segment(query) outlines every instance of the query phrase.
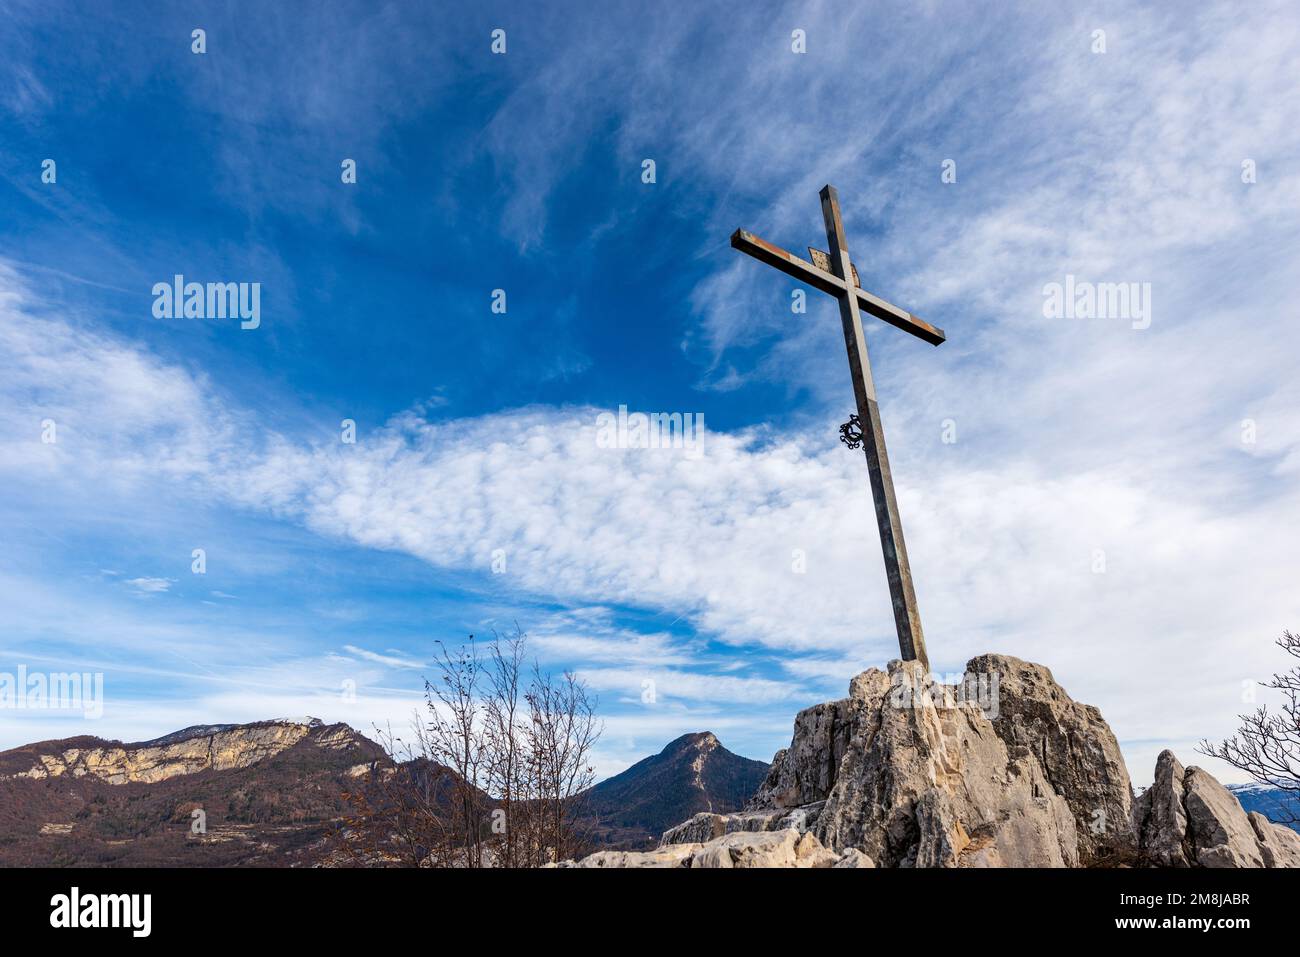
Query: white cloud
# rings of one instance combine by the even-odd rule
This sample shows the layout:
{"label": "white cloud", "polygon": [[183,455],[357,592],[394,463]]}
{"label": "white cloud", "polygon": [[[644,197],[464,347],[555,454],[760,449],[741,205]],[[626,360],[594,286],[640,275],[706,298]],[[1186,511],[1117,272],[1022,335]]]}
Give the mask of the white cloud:
{"label": "white cloud", "polygon": [[701,651],[664,633],[645,633],[615,628],[602,623],[557,623],[549,620],[528,629],[528,647],[541,661],[601,663],[615,662],[623,665],[664,667],[698,665],[703,660]]}
{"label": "white cloud", "polygon": [[367,650],[354,645],[349,644],[344,646],[344,650],[350,654],[370,662],[392,668],[420,670],[419,669],[426,667],[426,663],[392,651],[387,654],[383,654]]}
{"label": "white cloud", "polygon": [[[530,409],[434,424],[406,415],[353,446],[313,446],[261,433],[242,454],[226,446],[224,435],[193,443],[184,460],[160,455],[168,435],[210,436],[202,425],[222,406],[199,384],[124,343],[102,340],[101,348],[192,397],[196,421],[159,428],[153,407],[135,403],[136,376],[120,377],[63,412],[75,422],[103,402],[123,411],[113,428],[133,435],[129,450],[89,428],[75,452],[43,469],[42,482],[77,488],[91,475],[113,474],[146,490],[152,480],[299,520],[322,534],[376,548],[406,551],[437,567],[490,574],[493,549],[505,549],[508,571],[493,581],[517,593],[581,605],[621,603],[679,617],[737,647],[761,645],[791,659],[791,675],[818,677],[808,658],[882,662],[897,653],[861,460],[846,451],[753,432],[710,434],[700,459],[665,450],[610,450],[597,446],[594,409]],[[1290,542],[1279,532],[1300,519],[1300,499],[1294,491],[1261,499],[1222,499],[1232,484],[1222,480],[1207,499],[1191,481],[1166,484],[1109,462],[1078,471],[1047,472],[1023,454],[977,468],[936,448],[925,473],[899,469],[899,492],[934,664],[946,672],[986,650],[1007,651],[1050,664],[1073,695],[1102,707],[1122,738],[1190,738],[1227,731],[1240,707],[1241,681],[1269,672],[1269,637],[1298,616]],[[806,705],[795,683],[738,675],[659,634],[632,639],[607,634],[598,614],[538,630],[539,651],[584,655],[592,684],[619,696],[636,696],[651,677],[664,697],[711,703]],[[10,308],[4,325],[12,342],[69,341],[65,327]],[[56,381],[70,380],[95,364],[92,341],[68,353],[38,353]],[[9,437],[1,469],[27,477],[35,434]],[[31,415],[30,396],[2,386],[11,422]],[[1091,571],[1093,548],[1106,550],[1106,574]],[[806,551],[807,573],[791,569],[795,548]],[[30,364],[31,353],[16,352],[6,362]],[[96,463],[94,474],[80,467],[83,456]]]}
{"label": "white cloud", "polygon": [[701,702],[714,705],[734,705],[761,706],[781,702],[798,703],[801,688],[791,683],[759,678],[745,678],[661,668],[620,668],[582,667],[577,673],[594,691],[611,693],[627,701],[641,700],[648,691],[653,691],[654,700]]}
{"label": "white cloud", "polygon": [[[755,44],[751,28],[723,34],[701,77],[684,88],[672,64],[699,21],[659,17],[635,40],[596,47],[610,78],[584,90],[592,63],[565,55],[507,101],[486,143],[515,186],[505,222],[525,246],[543,241],[545,208],[570,154],[538,145],[583,141],[616,103],[626,103],[621,160],[637,159],[654,143],[665,174],[687,168],[724,200],[701,212],[725,257],[694,293],[685,344],[711,386],[735,388],[758,377],[812,392],[798,430],[710,433],[703,458],[597,447],[593,408],[533,408],[433,424],[410,413],[348,448],[269,434],[204,380],[133,345],[61,320],[40,318],[12,275],[0,276],[0,469],[13,479],[79,489],[88,481],[145,487],[159,481],[287,518],[344,541],[412,554],[439,568],[489,573],[493,549],[505,549],[508,570],[493,583],[522,597],[652,609],[735,645],[772,649],[796,682],[753,681],[664,634],[629,637],[589,619],[536,634],[542,651],[583,657],[604,689],[634,695],[652,670],[697,704],[759,698],[779,707],[802,682],[842,679],[850,669],[894,655],[892,624],[862,461],[832,441],[851,401],[836,316],[826,302],[790,323],[787,281],[720,246],[738,224],[795,248],[819,237],[815,190],[828,178],[840,185],[856,261],[881,293],[947,326],[951,341],[935,351],[878,324],[869,331],[920,603],[935,666],[947,672],[980,651],[1000,650],[1047,663],[1076,698],[1098,704],[1148,776],[1153,741],[1185,742],[1230,731],[1243,704],[1242,683],[1274,670],[1270,638],[1300,618],[1292,529],[1300,519],[1300,388],[1295,385],[1292,293],[1300,276],[1293,77],[1300,27],[1286,5],[1200,10],[1197,14],[1112,8],[1107,55],[1087,52],[1090,23],[1034,18],[1012,31],[998,18],[945,30],[933,11],[891,25],[891,41],[863,59],[859,40],[891,13],[858,10],[846,29],[832,6],[809,8],[810,60]],[[1156,313],[1151,328],[1042,319],[1041,286],[1064,276],[1153,282]],[[922,41],[939,61],[976,46],[985,54],[943,78],[909,52]],[[906,189],[899,170],[933,166],[932,188]],[[955,152],[959,184],[939,184],[939,161]],[[40,444],[40,421],[59,421],[59,444]],[[1240,162],[1259,163],[1259,184],[1240,183]],[[956,420],[958,443],[939,442],[943,419]],[[1257,422],[1258,442],[1241,443],[1242,420]],[[806,553],[807,573],[792,571],[793,550]]]}
{"label": "white cloud", "polygon": [[133,588],[138,592],[144,594],[154,594],[168,591],[177,580],[169,578],[144,577],[125,580],[125,583]]}

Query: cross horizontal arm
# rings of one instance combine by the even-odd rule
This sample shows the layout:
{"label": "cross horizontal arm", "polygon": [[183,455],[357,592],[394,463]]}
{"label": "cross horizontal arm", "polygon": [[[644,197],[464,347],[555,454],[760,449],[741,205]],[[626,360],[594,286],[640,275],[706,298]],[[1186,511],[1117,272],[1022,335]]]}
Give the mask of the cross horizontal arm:
{"label": "cross horizontal arm", "polygon": [[[842,295],[847,288],[847,284],[832,273],[820,269],[809,262],[743,229],[738,229],[731,235],[731,246],[766,264],[774,267],[792,277],[831,295]],[[861,310],[936,346],[947,340],[943,330],[856,286],[856,296]]]}

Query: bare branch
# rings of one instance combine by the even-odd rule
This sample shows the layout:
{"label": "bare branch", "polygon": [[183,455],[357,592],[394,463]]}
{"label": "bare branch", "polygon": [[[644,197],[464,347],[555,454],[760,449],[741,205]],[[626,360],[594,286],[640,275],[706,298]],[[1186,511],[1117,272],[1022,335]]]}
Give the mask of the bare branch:
{"label": "bare branch", "polygon": [[[1287,797],[1270,817],[1280,823],[1300,823],[1300,789],[1300,664],[1287,671],[1277,673],[1261,686],[1282,692],[1283,701],[1278,711],[1272,713],[1264,706],[1252,713],[1240,715],[1241,725],[1236,733],[1218,744],[1205,740],[1196,747],[1198,752],[1221,760],[1250,775],[1256,782],[1282,791]],[[1275,643],[1293,657],[1300,659],[1300,637],[1288,630]]]}

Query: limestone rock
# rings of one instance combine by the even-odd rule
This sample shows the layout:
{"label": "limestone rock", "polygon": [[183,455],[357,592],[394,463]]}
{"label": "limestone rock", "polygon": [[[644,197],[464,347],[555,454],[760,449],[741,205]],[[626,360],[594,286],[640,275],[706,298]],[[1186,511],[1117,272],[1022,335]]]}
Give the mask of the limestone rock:
{"label": "limestone rock", "polygon": [[790,748],[777,753],[768,776],[746,809],[762,809],[800,806],[826,800],[834,783],[837,766],[850,746],[852,733],[862,708],[862,701],[852,698],[820,704],[803,710],[796,716],[794,736]]}
{"label": "limestone rock", "polygon": [[1290,828],[1276,824],[1259,812],[1249,812],[1248,817],[1259,843],[1265,868],[1291,868],[1300,867],[1300,835]]}
{"label": "limestone rock", "polygon": [[663,833],[660,842],[660,848],[670,844],[693,843],[703,843],[732,832],[753,832],[792,829],[802,832],[809,830],[821,805],[815,804],[804,808],[757,811],[744,811],[726,814],[703,812]]}
{"label": "limestone rock", "polygon": [[563,868],[575,867],[580,868],[658,868],[689,867],[691,858],[701,845],[697,844],[677,844],[646,852],[620,851],[603,851],[588,856],[577,862],[569,861],[562,862],[556,866]]}
{"label": "limestone rock", "polygon": [[709,812],[702,812],[663,833],[658,847],[706,842],[726,833],[726,815]]}
{"label": "limestone rock", "polygon": [[836,853],[824,847],[811,832],[803,832],[799,838],[795,847],[796,867],[813,868],[830,868],[835,866],[839,859]]}
{"label": "limestone rock", "polygon": [[711,841],[699,848],[692,857],[690,867],[695,868],[732,868],[795,867],[799,861],[797,850],[800,839],[800,834],[792,829],[776,832],[736,832]]}
{"label": "limestone rock", "polygon": [[1275,824],[1257,812],[1245,813],[1236,797],[1207,772],[1197,767],[1183,768],[1171,751],[1165,750],[1158,758],[1154,782],[1135,804],[1134,821],[1138,849],[1144,862],[1155,866],[1240,867],[1300,867],[1300,835],[1283,826]]}
{"label": "limestone rock", "polygon": [[767,777],[746,811],[796,811],[823,801],[809,827],[824,846],[839,852],[853,847],[881,866],[1079,866],[1114,846],[1132,846],[1131,787],[1116,740],[1095,708],[1073,702],[1045,668],[1006,656],[988,655],[971,660],[962,686],[932,685],[918,662],[890,662],[888,673],[870,669],[851,680],[849,697],[803,710],[796,719],[791,746],[778,753]]}
{"label": "limestone rock", "polygon": [[1188,837],[1195,850],[1196,862],[1203,867],[1260,867],[1264,866],[1263,855],[1254,828],[1238,800],[1211,775],[1199,768],[1193,767],[1188,769],[1184,777],[1184,803],[1188,819]]}
{"label": "limestone rock", "polygon": [[833,867],[838,868],[873,868],[877,865],[870,857],[856,848],[846,848],[840,855]]}
{"label": "limestone rock", "polygon": [[1138,838],[1138,851],[1149,864],[1168,867],[1188,867],[1193,859],[1186,841],[1187,827],[1183,785],[1185,770],[1171,751],[1165,750],[1158,756],[1153,783],[1140,797],[1134,807],[1135,830]]}
{"label": "limestone rock", "polygon": [[642,868],[684,867],[697,868],[829,868],[839,866],[873,866],[865,855],[854,856],[849,863],[842,863],[843,858],[822,845],[812,833],[789,828],[771,831],[733,831],[703,843],[672,843],[647,852],[606,851],[593,854],[576,862],[566,861],[555,866],[563,868]]}
{"label": "limestone rock", "polygon": [[1132,845],[1132,786],[1117,740],[1096,707],[1073,701],[1054,679],[1049,668],[1004,655],[983,655],[969,661],[965,670],[975,681],[977,690],[986,689],[995,696],[989,715],[996,731],[1013,755],[1021,751],[1033,754],[1053,791],[1064,798],[1074,816],[1080,856],[1087,861]]}
{"label": "limestone rock", "polygon": [[837,855],[822,845],[813,834],[792,829],[785,829],[777,831],[736,831],[702,845],[691,855],[689,867],[694,868],[830,868],[837,862]]}

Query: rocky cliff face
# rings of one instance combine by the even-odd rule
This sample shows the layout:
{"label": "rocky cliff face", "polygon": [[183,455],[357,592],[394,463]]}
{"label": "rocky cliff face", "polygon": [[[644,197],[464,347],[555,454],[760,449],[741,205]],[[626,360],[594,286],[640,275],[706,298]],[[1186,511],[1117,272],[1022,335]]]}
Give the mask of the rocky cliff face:
{"label": "rocky cliff face", "polygon": [[1135,803],[1118,743],[1097,709],[1071,700],[1045,667],[1007,656],[987,655],[969,661],[962,686],[929,685],[916,663],[891,662],[887,673],[871,669],[853,679],[847,698],[810,707],[797,715],[790,747],[777,753],[766,779],[741,814],[699,814],[663,834],[659,857],[625,861],[619,866],[698,866],[717,857],[704,849],[743,844],[753,832],[809,834],[839,862],[854,856],[855,866],[1044,867],[1103,865],[1230,867],[1300,867],[1300,835],[1242,807],[1234,795],[1201,768],[1184,769],[1168,750],[1159,757],[1154,784]]}
{"label": "rocky cliff face", "polygon": [[1097,709],[1072,701],[1044,667],[1006,656],[986,655],[969,661],[963,686],[932,685],[917,662],[892,662],[887,673],[872,669],[852,679],[849,698],[812,707],[797,715],[791,747],[777,754],[768,777],[746,810],[785,815],[798,809],[824,845],[835,850],[856,847],[884,866],[1078,866],[1131,843],[1131,786],[1116,740]]}
{"label": "rocky cliff face", "polygon": [[110,784],[152,783],[207,770],[220,771],[246,767],[283,752],[309,737],[317,746],[329,749],[346,749],[357,745],[359,736],[346,725],[323,726],[320,722],[267,721],[245,725],[201,726],[172,734],[154,741],[132,744],[91,740],[84,745],[35,754],[32,766],[11,776],[17,778],[93,777]]}
{"label": "rocky cliff face", "polygon": [[1245,812],[1236,797],[1204,770],[1194,767],[1184,769],[1172,752],[1165,750],[1158,758],[1153,785],[1135,802],[1134,821],[1138,849],[1145,860],[1160,867],[1300,867],[1300,835],[1286,827],[1271,822],[1258,812]]}

